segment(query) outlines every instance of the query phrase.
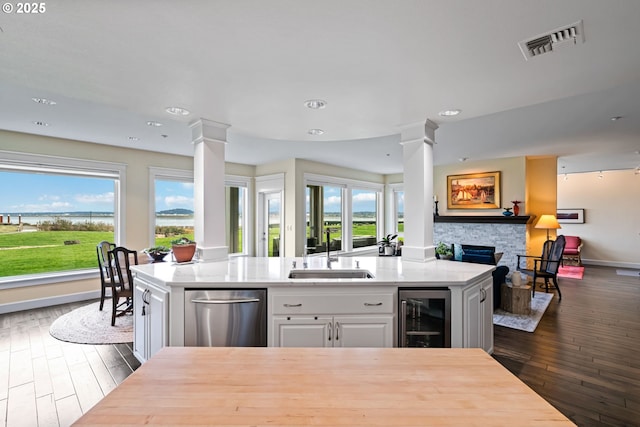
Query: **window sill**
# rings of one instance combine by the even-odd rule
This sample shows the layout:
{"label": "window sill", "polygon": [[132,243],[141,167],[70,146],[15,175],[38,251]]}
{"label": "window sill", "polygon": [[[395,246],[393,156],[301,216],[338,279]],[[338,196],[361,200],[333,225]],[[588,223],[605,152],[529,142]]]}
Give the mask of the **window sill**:
{"label": "window sill", "polygon": [[84,269],[82,270],[68,271],[62,272],[37,274],[18,276],[12,276],[0,278],[0,290],[43,285],[81,280],[99,278],[99,273],[97,269]]}

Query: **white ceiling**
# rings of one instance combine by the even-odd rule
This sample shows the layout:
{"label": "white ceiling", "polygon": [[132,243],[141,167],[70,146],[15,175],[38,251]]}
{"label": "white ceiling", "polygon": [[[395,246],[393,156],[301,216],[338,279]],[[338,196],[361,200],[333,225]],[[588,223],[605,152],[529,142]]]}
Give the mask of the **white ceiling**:
{"label": "white ceiling", "polygon": [[[231,125],[226,153],[227,161],[254,165],[295,157],[383,173],[402,172],[402,158],[398,133],[401,126],[429,119],[439,124],[434,152],[435,164],[449,164],[465,157],[471,160],[530,155],[559,155],[559,173],[640,167],[640,0],[254,0],[138,0],[134,1],[48,0],[43,14],[0,14],[0,128],[162,152],[192,155],[188,123],[200,117]],[[517,43],[583,19],[585,42],[525,61]],[[183,106],[193,113],[179,120],[164,111],[167,106]],[[324,110],[309,110],[302,102],[316,97],[329,102]],[[451,108],[463,109],[457,118],[439,118],[438,111]],[[46,97],[58,102],[54,107],[34,103],[32,97]],[[323,136],[311,136],[306,132],[313,127],[326,130]],[[164,123],[157,129],[146,125],[148,119]],[[37,126],[33,121],[45,121],[49,126]]]}

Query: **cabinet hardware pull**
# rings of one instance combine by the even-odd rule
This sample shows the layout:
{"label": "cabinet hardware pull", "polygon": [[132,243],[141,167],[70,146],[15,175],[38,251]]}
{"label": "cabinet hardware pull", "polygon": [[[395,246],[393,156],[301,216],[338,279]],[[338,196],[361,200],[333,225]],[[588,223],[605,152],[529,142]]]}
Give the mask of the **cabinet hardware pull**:
{"label": "cabinet hardware pull", "polygon": [[248,299],[239,299],[219,300],[197,299],[191,300],[192,303],[213,304],[231,304],[246,303],[250,303],[259,302],[260,300],[256,298],[250,298]]}
{"label": "cabinet hardware pull", "polygon": [[294,304],[290,304],[287,303],[283,304],[283,306],[288,308],[295,307],[301,307],[302,305],[302,303]]}
{"label": "cabinet hardware pull", "polygon": [[329,322],[327,326],[328,326],[328,341],[331,341],[332,339],[332,333],[333,327],[332,322]]}
{"label": "cabinet hardware pull", "polygon": [[146,315],[145,310],[145,306],[144,304],[142,305],[141,316],[145,316]]}
{"label": "cabinet hardware pull", "polygon": [[364,305],[367,306],[380,306],[384,303],[381,302],[375,303],[369,303],[365,302]]}
{"label": "cabinet hardware pull", "polygon": [[486,299],[487,293],[486,295],[486,290],[482,288],[480,290],[482,295],[481,300],[480,302],[483,303]]}
{"label": "cabinet hardware pull", "polygon": [[337,342],[339,339],[339,335],[340,327],[341,327],[339,322],[336,322],[335,339]]}

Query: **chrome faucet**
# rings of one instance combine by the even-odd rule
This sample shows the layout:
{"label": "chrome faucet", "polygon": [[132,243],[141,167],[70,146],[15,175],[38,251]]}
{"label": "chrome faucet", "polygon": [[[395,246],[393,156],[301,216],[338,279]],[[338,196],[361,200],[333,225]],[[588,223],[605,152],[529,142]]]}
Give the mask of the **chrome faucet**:
{"label": "chrome faucet", "polygon": [[327,227],[326,231],[326,235],[327,255],[327,268],[331,270],[331,262],[334,261],[338,261],[338,257],[336,256],[335,258],[331,258],[330,253],[330,237],[331,229]]}

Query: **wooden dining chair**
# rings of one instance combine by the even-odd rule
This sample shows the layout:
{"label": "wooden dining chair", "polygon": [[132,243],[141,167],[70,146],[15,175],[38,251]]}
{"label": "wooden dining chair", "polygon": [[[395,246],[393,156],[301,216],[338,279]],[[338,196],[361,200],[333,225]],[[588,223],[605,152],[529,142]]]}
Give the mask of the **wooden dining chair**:
{"label": "wooden dining chair", "polygon": [[108,253],[116,247],[116,245],[107,241],[101,241],[96,247],[99,271],[100,271],[101,291],[99,310],[103,309],[104,302],[107,297],[106,292],[107,289],[111,289],[113,283],[113,279],[116,279],[113,265],[109,263],[109,257]]}
{"label": "wooden dining chair", "polygon": [[[532,296],[535,297],[535,292],[536,282],[538,278],[544,279],[545,292],[548,292],[550,287],[549,282],[550,278],[553,282],[553,284],[558,291],[558,296],[560,300],[562,297],[560,289],[558,285],[557,276],[558,270],[562,262],[562,256],[566,242],[565,237],[561,235],[554,240],[547,240],[544,245],[543,249],[543,253],[541,257],[534,257],[534,264],[532,269],[518,268],[518,270],[525,274],[533,277],[532,290]],[[519,258],[517,263],[520,264]]]}
{"label": "wooden dining chair", "polygon": [[[126,248],[118,246],[108,252],[109,263],[114,266],[115,273],[115,280],[112,281],[112,314],[111,325],[115,327],[115,321],[116,317],[132,312],[133,304],[133,276],[129,266],[138,264],[137,252]],[[125,300],[120,302],[121,297]]]}

